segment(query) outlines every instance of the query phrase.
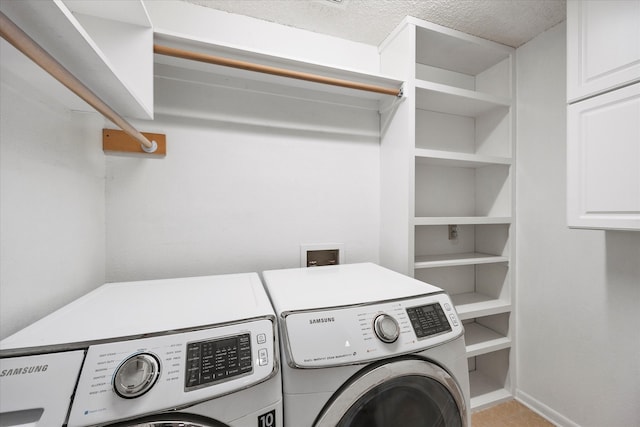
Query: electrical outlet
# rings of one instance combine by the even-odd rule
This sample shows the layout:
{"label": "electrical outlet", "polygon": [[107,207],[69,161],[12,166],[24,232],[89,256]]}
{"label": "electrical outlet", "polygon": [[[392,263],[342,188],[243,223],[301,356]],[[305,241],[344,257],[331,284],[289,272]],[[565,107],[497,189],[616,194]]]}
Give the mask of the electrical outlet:
{"label": "electrical outlet", "polygon": [[449,225],[448,228],[448,235],[449,240],[456,240],[458,237],[458,226],[456,225]]}

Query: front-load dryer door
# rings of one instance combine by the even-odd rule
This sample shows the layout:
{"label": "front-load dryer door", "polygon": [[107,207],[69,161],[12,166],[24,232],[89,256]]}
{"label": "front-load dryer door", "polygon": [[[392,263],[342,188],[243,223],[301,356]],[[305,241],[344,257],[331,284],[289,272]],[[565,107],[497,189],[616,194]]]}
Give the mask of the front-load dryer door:
{"label": "front-load dryer door", "polygon": [[106,427],[229,427],[227,424],[198,415],[188,414],[177,412],[175,413],[170,413],[158,414],[140,418],[133,420],[111,424]]}
{"label": "front-load dryer door", "polygon": [[373,365],[357,374],[340,388],[327,404],[316,420],[314,427],[465,427],[467,423],[467,410],[462,391],[453,377],[439,366],[425,360],[419,359],[403,358]]}

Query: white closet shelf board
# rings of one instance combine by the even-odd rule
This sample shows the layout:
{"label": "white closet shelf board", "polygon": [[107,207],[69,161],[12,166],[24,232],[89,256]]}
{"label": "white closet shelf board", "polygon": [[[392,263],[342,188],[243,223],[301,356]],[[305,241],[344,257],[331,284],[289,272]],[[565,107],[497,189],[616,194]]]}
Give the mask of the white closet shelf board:
{"label": "white closet shelf board", "polygon": [[464,325],[465,333],[465,338],[467,357],[471,357],[511,347],[511,339],[477,323],[467,323]]}
{"label": "white closet shelf board", "polygon": [[492,165],[511,165],[512,161],[510,158],[502,157],[481,155],[465,153],[452,152],[437,150],[416,148],[415,152],[416,162],[420,164],[440,166],[463,167],[480,167]]}
{"label": "white closet shelf board", "polygon": [[[393,102],[396,96],[312,82],[195,61],[155,54],[154,63],[185,70],[185,79],[195,79],[208,84],[218,84],[222,81],[247,89],[299,98],[330,102],[362,108],[379,110],[383,103]],[[396,89],[402,88],[403,81],[379,75],[375,75],[352,70],[344,69],[286,58],[226,45],[214,44],[209,41],[184,37],[176,34],[155,32],[155,43],[169,47],[263,65],[360,83]]]}
{"label": "white closet shelf board", "polygon": [[494,405],[501,402],[513,399],[512,395],[503,385],[492,379],[480,371],[475,371],[469,372],[471,391],[471,400],[470,405],[473,410],[481,409],[490,405]]}
{"label": "white closet shelf board", "polygon": [[475,252],[471,253],[459,253],[438,255],[416,256],[414,267],[416,269],[453,266],[485,264],[505,262],[509,261],[508,257]]}
{"label": "white closet shelf board", "polygon": [[411,17],[406,17],[384,41],[379,47],[380,52],[408,25],[416,25],[416,62],[423,64],[473,76],[477,75],[508,57],[513,52],[512,48],[489,41],[479,39],[459,31]]}
{"label": "white closet shelf board", "polygon": [[[152,50],[152,29],[142,2],[138,1],[126,2],[125,7],[121,7],[121,2],[69,2],[70,7],[83,6],[81,13],[89,13],[86,7],[105,5],[99,17],[91,15],[74,15],[75,11],[67,7],[65,2],[49,0],[23,0],[19,1],[4,1],[0,3],[2,12],[44,49],[120,115],[144,119],[153,119]],[[139,53],[138,48],[145,46],[145,50]],[[104,14],[119,21],[104,18]],[[81,21],[97,25],[83,25]],[[79,103],[71,108],[87,104]],[[40,87],[37,81],[31,84]]]}
{"label": "white closet shelf board", "polygon": [[511,311],[511,303],[507,300],[493,298],[480,293],[473,292],[467,293],[451,295],[451,299],[455,306],[461,320],[466,320],[472,318],[504,313]]}
{"label": "white closet shelf board", "polygon": [[421,80],[415,80],[416,98],[416,108],[425,110],[470,117],[476,117],[497,108],[509,108],[511,104],[511,100],[507,98],[455,87],[438,83]]}
{"label": "white closet shelf board", "polygon": [[450,225],[495,224],[510,224],[512,220],[511,217],[494,217],[478,216],[452,217],[446,216],[448,217],[414,217],[414,225],[418,226],[423,225]]}

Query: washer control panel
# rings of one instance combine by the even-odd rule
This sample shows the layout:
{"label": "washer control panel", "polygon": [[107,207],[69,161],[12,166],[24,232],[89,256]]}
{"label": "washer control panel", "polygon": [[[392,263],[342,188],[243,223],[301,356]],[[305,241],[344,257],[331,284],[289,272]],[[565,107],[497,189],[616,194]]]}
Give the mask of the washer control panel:
{"label": "washer control panel", "polygon": [[277,373],[275,337],[275,319],[272,315],[256,319],[249,319],[240,323],[219,325],[205,329],[92,345],[88,348],[70,413],[68,427],[100,424],[188,405],[233,392],[261,382]]}
{"label": "washer control panel", "polygon": [[462,325],[447,294],[441,293],[385,302],[341,307],[329,309],[298,311],[283,313],[284,334],[289,366],[301,368],[324,367],[366,362],[397,355],[417,352],[457,338],[464,333]]}
{"label": "washer control panel", "polygon": [[189,391],[207,386],[236,377],[250,374],[252,370],[251,338],[250,333],[213,340],[191,342],[187,344],[187,359],[185,379],[185,390]]}

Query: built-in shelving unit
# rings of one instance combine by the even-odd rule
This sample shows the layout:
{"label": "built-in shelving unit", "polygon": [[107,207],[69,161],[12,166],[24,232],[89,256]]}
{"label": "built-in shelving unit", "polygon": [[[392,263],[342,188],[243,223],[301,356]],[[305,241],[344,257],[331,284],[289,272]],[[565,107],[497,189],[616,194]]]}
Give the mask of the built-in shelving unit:
{"label": "built-in shelving unit", "polygon": [[407,18],[380,47],[382,72],[397,78],[406,78],[406,102],[384,116],[382,122],[389,123],[382,136],[382,241],[381,260],[384,265],[445,289],[449,294],[464,325],[470,373],[472,409],[477,409],[512,396],[513,305],[514,205],[514,126],[513,107],[515,103],[513,49],[412,18]]}

